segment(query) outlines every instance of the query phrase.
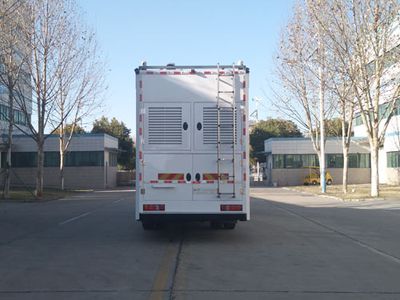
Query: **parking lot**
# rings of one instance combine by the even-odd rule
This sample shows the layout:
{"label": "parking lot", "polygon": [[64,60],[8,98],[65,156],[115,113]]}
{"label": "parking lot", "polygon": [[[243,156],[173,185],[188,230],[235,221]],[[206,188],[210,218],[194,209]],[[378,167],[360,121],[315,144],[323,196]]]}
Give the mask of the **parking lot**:
{"label": "parking lot", "polygon": [[0,299],[262,299],[400,299],[400,203],[388,201],[343,202],[329,198],[320,198],[279,188],[258,188],[252,190],[252,221],[238,223],[236,230],[212,230],[206,223],[175,224],[158,231],[144,231],[139,223],[134,222],[134,193],[130,191],[110,191],[81,194],[64,199],[40,203],[22,203],[0,202]]}

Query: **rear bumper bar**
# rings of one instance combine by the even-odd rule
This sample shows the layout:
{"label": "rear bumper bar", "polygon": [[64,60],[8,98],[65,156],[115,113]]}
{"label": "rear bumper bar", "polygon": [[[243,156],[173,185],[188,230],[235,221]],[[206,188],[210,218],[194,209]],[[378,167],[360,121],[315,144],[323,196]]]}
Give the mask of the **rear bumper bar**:
{"label": "rear bumper bar", "polygon": [[155,214],[148,213],[144,214],[139,214],[139,221],[163,222],[184,221],[237,221],[235,220],[243,221],[247,221],[246,214],[242,213],[232,214]]}

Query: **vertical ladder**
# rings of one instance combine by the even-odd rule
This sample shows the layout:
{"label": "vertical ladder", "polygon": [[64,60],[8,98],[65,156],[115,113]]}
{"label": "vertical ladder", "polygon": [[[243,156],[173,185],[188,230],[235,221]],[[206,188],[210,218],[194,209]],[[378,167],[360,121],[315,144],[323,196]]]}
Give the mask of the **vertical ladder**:
{"label": "vertical ladder", "polygon": [[[217,112],[217,176],[218,178],[217,195],[219,199],[223,195],[229,195],[233,198],[236,198],[235,189],[235,154],[236,134],[237,130],[236,113],[235,84],[235,67],[233,64],[231,72],[221,72],[219,64],[217,66],[217,94],[216,98],[217,106],[216,104]],[[221,133],[221,112],[222,110],[231,112],[232,118],[232,140],[222,142]],[[223,174],[221,174],[221,164],[225,161],[232,164],[232,175],[222,178]],[[221,179],[233,181],[232,188],[232,192],[221,192]],[[230,145],[232,152],[232,158],[221,158],[222,145]],[[221,90],[221,83],[230,88],[229,90]],[[228,78],[233,81],[231,82],[222,78]],[[222,95],[228,95],[229,99],[227,99]]]}

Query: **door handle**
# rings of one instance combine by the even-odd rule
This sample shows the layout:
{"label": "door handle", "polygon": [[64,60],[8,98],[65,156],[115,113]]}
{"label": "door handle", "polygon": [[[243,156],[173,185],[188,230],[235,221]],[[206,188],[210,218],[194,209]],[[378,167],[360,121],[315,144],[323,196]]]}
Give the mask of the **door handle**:
{"label": "door handle", "polygon": [[188,124],[189,123],[185,122],[183,124],[183,129],[186,131],[188,128]]}
{"label": "door handle", "polygon": [[202,128],[202,123],[200,122],[198,122],[196,128],[197,126],[197,130],[201,130]]}

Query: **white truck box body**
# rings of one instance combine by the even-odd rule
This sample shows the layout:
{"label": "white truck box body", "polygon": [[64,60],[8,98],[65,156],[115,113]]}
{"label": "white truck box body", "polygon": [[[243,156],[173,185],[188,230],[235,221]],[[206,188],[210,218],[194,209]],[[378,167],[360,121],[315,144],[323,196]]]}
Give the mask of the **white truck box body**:
{"label": "white truck box body", "polygon": [[[136,219],[169,217],[175,219],[182,217],[191,220],[210,220],[214,219],[249,220],[250,216],[249,194],[248,101],[249,73],[248,68],[243,65],[231,66],[170,66],[158,67],[142,66],[136,69],[137,122],[136,143]],[[224,99],[219,101],[220,111],[220,169],[218,173],[217,133],[217,93]],[[236,108],[236,144],[232,146],[233,136],[232,100]],[[217,81],[222,93],[218,93]],[[218,196],[218,175],[220,179]],[[235,154],[233,169],[233,150]]]}

